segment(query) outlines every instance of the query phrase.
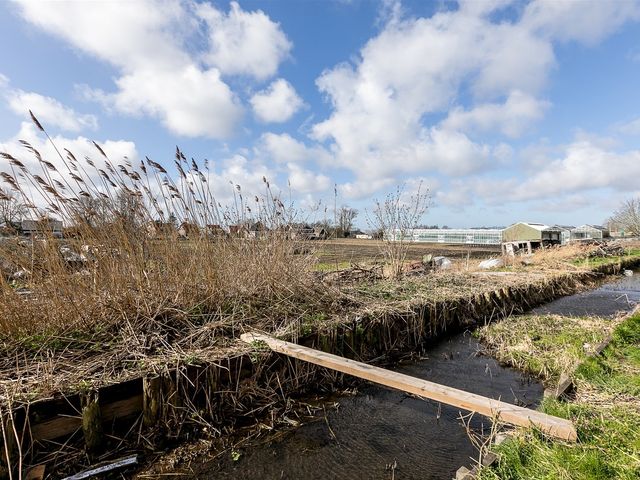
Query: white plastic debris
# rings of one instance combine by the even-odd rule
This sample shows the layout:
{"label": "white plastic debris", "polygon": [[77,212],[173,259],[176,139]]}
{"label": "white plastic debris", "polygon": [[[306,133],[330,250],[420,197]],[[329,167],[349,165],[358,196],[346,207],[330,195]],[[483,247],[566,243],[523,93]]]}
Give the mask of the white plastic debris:
{"label": "white plastic debris", "polygon": [[496,258],[492,259],[488,259],[483,261],[478,264],[479,268],[486,269],[498,268],[504,266],[504,261],[500,258]]}
{"label": "white plastic debris", "polygon": [[623,275],[626,276],[630,277],[633,276],[634,272],[632,270],[626,269],[624,270],[623,271]]}
{"label": "white plastic debris", "polygon": [[447,269],[451,268],[452,264],[451,260],[446,257],[442,256],[435,256],[437,257],[433,257],[432,261],[434,266],[439,269]]}

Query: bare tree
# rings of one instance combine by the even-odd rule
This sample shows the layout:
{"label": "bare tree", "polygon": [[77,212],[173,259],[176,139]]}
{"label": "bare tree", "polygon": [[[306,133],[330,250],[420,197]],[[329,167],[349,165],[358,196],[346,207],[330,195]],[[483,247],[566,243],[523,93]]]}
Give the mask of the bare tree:
{"label": "bare tree", "polygon": [[0,225],[5,223],[8,227],[15,222],[19,222],[24,219],[28,212],[27,206],[22,202],[21,202],[13,195],[0,190]]}
{"label": "bare tree", "polygon": [[625,200],[614,213],[610,221],[617,226],[616,227],[633,236],[640,236],[640,198],[630,198],[632,199]]}
{"label": "bare tree", "polygon": [[383,241],[382,252],[391,269],[391,275],[396,278],[402,275],[408,249],[408,245],[412,240],[412,233],[421,220],[429,205],[430,198],[429,191],[424,189],[421,181],[416,192],[410,196],[405,195],[403,186],[397,187],[396,191],[387,195],[383,202],[376,200],[372,216],[367,218],[372,229],[382,232]]}
{"label": "bare tree", "polygon": [[353,226],[353,222],[358,214],[358,210],[345,205],[343,205],[338,209],[337,216],[337,236],[345,236],[351,231]]}

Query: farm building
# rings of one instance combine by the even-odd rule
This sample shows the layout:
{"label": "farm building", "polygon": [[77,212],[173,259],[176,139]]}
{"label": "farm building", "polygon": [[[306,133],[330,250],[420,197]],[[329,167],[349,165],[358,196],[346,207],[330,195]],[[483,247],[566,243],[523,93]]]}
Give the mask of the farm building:
{"label": "farm building", "polygon": [[605,228],[601,226],[587,224],[574,228],[571,232],[571,239],[580,241],[581,240],[599,240],[609,237],[609,231]]}
{"label": "farm building", "polygon": [[551,244],[560,244],[562,231],[557,227],[551,227],[547,225],[538,223],[534,223],[518,222],[506,228],[503,232],[503,241],[507,242],[528,241],[535,242],[546,245]]}
{"label": "farm building", "polygon": [[531,254],[533,249],[544,246],[561,244],[562,230],[557,227],[551,227],[544,224],[519,222],[506,228],[503,232],[503,253],[512,255],[522,250],[526,249],[527,253]]}
{"label": "farm building", "polygon": [[[406,234],[404,240],[414,242],[452,244],[481,245],[500,245],[502,241],[502,230],[498,229],[414,229]],[[393,240],[400,240],[400,231],[396,230],[393,235]]]}

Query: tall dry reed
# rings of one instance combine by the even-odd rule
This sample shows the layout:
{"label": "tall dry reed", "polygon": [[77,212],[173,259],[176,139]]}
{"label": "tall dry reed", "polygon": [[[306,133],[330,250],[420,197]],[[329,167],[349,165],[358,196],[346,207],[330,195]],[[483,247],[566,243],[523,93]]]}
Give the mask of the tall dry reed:
{"label": "tall dry reed", "polygon": [[[127,159],[113,159],[95,142],[95,157],[79,159],[69,150],[61,150],[49,139],[59,157],[54,160],[46,158],[28,142],[22,142],[27,152],[37,160],[38,169],[28,168],[25,161],[5,152],[0,154],[8,168],[0,173],[3,184],[0,195],[17,197],[30,208],[32,219],[41,219],[42,232],[29,239],[17,237],[0,241],[0,334],[7,336],[82,336],[83,332],[108,331],[125,327],[136,333],[164,329],[167,337],[181,335],[181,321],[190,325],[225,318],[229,324],[247,322],[277,327],[289,317],[301,314],[310,302],[322,297],[323,293],[313,281],[310,265],[313,260],[306,247],[291,239],[291,226],[297,219],[298,213],[291,203],[285,203],[273,190],[265,177],[263,195],[246,198],[240,186],[236,184],[231,205],[221,205],[209,183],[210,173],[208,163],[200,164],[176,149],[174,164],[177,177],[173,178],[162,164],[146,158],[135,165]],[[65,239],[55,238],[46,226],[45,216],[64,221]],[[33,114],[33,121],[43,134],[49,136]]]}

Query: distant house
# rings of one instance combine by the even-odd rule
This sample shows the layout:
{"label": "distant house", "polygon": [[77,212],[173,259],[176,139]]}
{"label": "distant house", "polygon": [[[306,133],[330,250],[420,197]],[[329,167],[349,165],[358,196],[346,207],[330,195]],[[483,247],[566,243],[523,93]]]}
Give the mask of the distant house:
{"label": "distant house", "polygon": [[601,240],[610,236],[608,229],[602,226],[596,225],[585,224],[575,228],[571,232],[571,239],[578,241]]}
{"label": "distant house", "polygon": [[186,222],[182,222],[178,228],[178,234],[181,238],[188,239],[192,239],[197,238],[201,235],[201,231],[199,226],[194,223],[188,222],[184,221]]}
{"label": "distant house", "polygon": [[312,230],[314,230],[312,239],[317,240],[325,240],[327,239],[329,235],[326,229],[322,227],[316,227]]}
{"label": "distant house", "polygon": [[257,221],[249,224],[248,229],[248,238],[261,238],[265,236],[270,230],[265,226],[263,222]]}
{"label": "distant house", "polygon": [[246,225],[239,224],[237,225],[230,225],[229,228],[229,232],[232,237],[242,238],[246,238],[248,235],[248,229]]}
{"label": "distant house", "polygon": [[144,227],[145,232],[149,238],[169,238],[174,237],[177,233],[175,226],[173,222],[164,222],[159,220],[155,220],[147,223]]}
{"label": "distant house", "polygon": [[21,222],[20,229],[22,235],[32,237],[30,236],[43,235],[51,235],[58,238],[62,238],[63,234],[63,223],[59,220],[48,218],[35,220],[24,220]]}
{"label": "distant house", "polygon": [[372,239],[372,236],[368,234],[362,233],[357,233],[359,234],[355,234],[355,238],[358,239]]}
{"label": "distant house", "polygon": [[227,232],[219,225],[215,224],[208,224],[205,229],[207,236],[215,238],[223,238],[227,236]]}

